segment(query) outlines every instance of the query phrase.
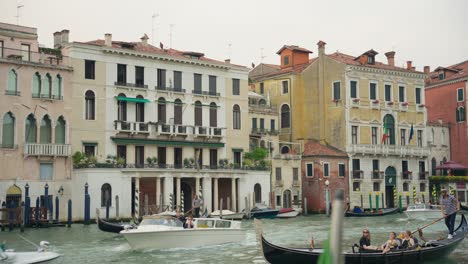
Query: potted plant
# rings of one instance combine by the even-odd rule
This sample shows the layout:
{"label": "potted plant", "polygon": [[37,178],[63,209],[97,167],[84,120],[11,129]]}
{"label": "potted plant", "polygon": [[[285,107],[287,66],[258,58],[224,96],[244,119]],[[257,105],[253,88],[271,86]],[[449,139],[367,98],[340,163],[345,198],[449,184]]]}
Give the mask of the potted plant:
{"label": "potted plant", "polygon": [[375,100],[373,100],[372,103],[374,104],[378,104],[379,102],[379,100],[377,99]]}
{"label": "potted plant", "polygon": [[403,101],[402,106],[408,106],[408,102],[404,102]]}
{"label": "potted plant", "polygon": [[356,103],[360,101],[360,98],[354,98],[353,101],[354,102]]}
{"label": "potted plant", "polygon": [[157,157],[153,156],[154,157],[147,157],[146,162],[147,160],[147,164],[150,166],[148,167],[154,167],[158,160]]}

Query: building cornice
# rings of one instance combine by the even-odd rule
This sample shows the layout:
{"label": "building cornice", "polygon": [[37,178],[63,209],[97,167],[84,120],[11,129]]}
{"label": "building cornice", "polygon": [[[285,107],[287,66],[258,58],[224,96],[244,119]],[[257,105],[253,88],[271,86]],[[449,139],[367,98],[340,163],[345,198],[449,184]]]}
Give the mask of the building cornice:
{"label": "building cornice", "polygon": [[29,61],[17,60],[13,60],[1,59],[0,57],[0,64],[4,64],[26,66],[37,67],[47,69],[59,70],[66,71],[73,71],[73,68],[68,66],[55,65],[49,64],[40,63],[36,63]]}
{"label": "building cornice", "polygon": [[425,73],[408,72],[393,70],[383,69],[377,68],[365,67],[353,65],[347,65],[348,69],[367,73],[372,73],[377,74],[388,75],[398,77],[404,77],[411,78],[420,79],[423,81],[426,77]]}
{"label": "building cornice", "polygon": [[436,88],[438,87],[452,84],[465,81],[466,82],[468,81],[468,77],[464,76],[466,77],[461,77],[453,80],[447,81],[442,82],[431,85],[426,86],[425,89],[429,89]]}

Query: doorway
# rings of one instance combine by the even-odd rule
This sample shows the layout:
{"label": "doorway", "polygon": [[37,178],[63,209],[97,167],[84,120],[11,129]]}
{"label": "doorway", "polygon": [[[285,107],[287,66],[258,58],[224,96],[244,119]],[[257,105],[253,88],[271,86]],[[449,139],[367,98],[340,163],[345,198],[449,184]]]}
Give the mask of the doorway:
{"label": "doorway", "polygon": [[8,208],[15,208],[20,206],[20,204],[22,196],[22,192],[20,188],[16,185],[12,185],[12,186],[8,188],[6,195],[6,204]]}
{"label": "doorway", "polygon": [[283,193],[283,208],[292,208],[291,201],[291,191],[289,190],[285,190]]}
{"label": "doorway", "polygon": [[396,169],[393,167],[387,167],[385,171],[385,198],[386,206],[389,208],[394,208],[395,206],[395,201],[394,197],[395,193],[394,192],[394,188],[396,185]]}
{"label": "doorway", "polygon": [[184,194],[183,200],[184,204],[184,209],[183,207],[184,213],[190,211],[192,208],[192,188],[188,183],[184,182],[182,182],[181,185],[181,190]]}

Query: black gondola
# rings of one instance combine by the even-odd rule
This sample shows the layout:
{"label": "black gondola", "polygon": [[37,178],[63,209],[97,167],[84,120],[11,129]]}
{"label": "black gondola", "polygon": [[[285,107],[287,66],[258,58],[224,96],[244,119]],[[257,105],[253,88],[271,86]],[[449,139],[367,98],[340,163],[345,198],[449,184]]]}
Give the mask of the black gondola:
{"label": "black gondola", "polygon": [[346,211],[345,214],[346,217],[365,217],[382,216],[395,213],[399,211],[399,208],[397,207],[395,208],[388,208],[382,209],[378,211],[372,212],[367,211],[360,213],[356,213],[352,211]]}
{"label": "black gondola", "polygon": [[98,227],[101,231],[115,233],[119,233],[126,228],[131,227],[131,225],[122,223],[114,223],[108,222],[100,218],[97,219],[98,223]]}
{"label": "black gondola", "polygon": [[[344,253],[345,263],[350,264],[359,263],[363,264],[368,263],[376,264],[383,263],[423,263],[428,260],[433,261],[448,255],[461,243],[468,232],[468,226],[464,215],[462,215],[462,220],[456,231],[456,235],[450,240],[446,239],[434,242],[427,246],[417,249],[409,250],[391,251],[384,254],[380,252],[376,253]],[[305,263],[309,264],[318,262],[319,255],[323,252],[323,249],[295,248],[289,248],[275,245],[267,241],[261,233],[262,250],[264,257],[268,262],[273,264],[292,263]]]}
{"label": "black gondola", "polygon": [[466,211],[468,211],[468,206],[465,206],[460,204],[460,209]]}

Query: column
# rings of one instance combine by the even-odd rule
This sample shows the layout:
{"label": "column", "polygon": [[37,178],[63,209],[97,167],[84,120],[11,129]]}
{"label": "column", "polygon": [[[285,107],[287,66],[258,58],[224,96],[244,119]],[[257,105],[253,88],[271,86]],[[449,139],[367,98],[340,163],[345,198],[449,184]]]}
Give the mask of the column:
{"label": "column", "polygon": [[209,177],[204,177],[202,184],[203,184],[203,188],[202,190],[204,209],[205,207],[208,211],[208,213],[210,213],[212,208],[212,185],[211,178]]}
{"label": "column", "polygon": [[161,208],[161,203],[160,199],[161,193],[161,179],[160,177],[156,177],[156,186],[155,193],[156,197],[155,202],[156,200],[156,206],[160,208]]}
{"label": "column", "polygon": [[179,206],[181,205],[181,179],[182,178],[178,177],[176,179],[176,200],[177,210],[179,210]]}
{"label": "column", "polygon": [[213,190],[214,194],[214,210],[218,210],[219,209],[218,202],[219,202],[218,199],[218,178],[214,178],[214,189],[213,187],[214,191]]}
{"label": "column", "polygon": [[171,176],[164,178],[164,193],[163,195],[164,199],[163,204],[164,202],[163,207],[170,205],[170,196],[173,192],[173,177]]}
{"label": "column", "polygon": [[135,198],[134,204],[135,208],[134,209],[136,218],[137,218],[141,215],[139,213],[140,205],[140,190],[139,192],[140,186],[140,180],[139,178],[135,178]]}
{"label": "column", "polygon": [[195,179],[195,195],[199,196],[200,195],[199,191],[200,193],[200,179],[201,178],[197,177]]}
{"label": "column", "polygon": [[232,211],[237,212],[237,205],[236,184],[236,178],[233,177],[232,180],[231,187],[231,199]]}

